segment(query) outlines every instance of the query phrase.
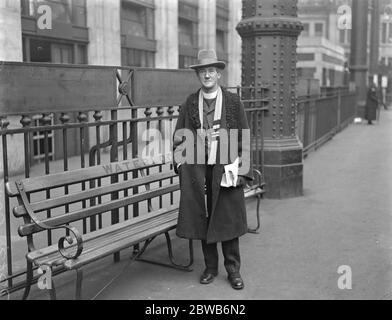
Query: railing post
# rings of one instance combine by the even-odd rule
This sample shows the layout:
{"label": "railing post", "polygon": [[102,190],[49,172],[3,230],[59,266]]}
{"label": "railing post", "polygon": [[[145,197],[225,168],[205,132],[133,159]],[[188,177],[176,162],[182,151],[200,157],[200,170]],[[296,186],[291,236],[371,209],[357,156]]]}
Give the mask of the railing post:
{"label": "railing post", "polygon": [[335,133],[338,133],[341,129],[341,118],[342,120],[341,113],[341,107],[342,109],[341,100],[341,93],[342,95],[340,88],[338,88],[337,95],[337,124],[336,128]]}
{"label": "railing post", "polygon": [[[136,121],[132,121],[131,124],[130,132],[132,144],[132,158],[136,158],[139,156],[138,139],[138,122]],[[133,215],[131,216],[135,217],[139,216],[139,203],[135,203],[134,205],[133,203]],[[132,108],[131,113],[131,119],[133,119],[134,120],[138,118],[138,109],[136,108]],[[133,254],[137,254],[138,251],[139,253],[139,244],[136,244],[133,248]],[[132,173],[132,178],[135,179],[138,177],[138,172],[139,171],[135,170]],[[133,194],[137,194],[138,192],[138,187],[134,187],[132,190]]]}
{"label": "railing post", "polygon": [[[96,123],[96,138],[97,158],[96,163],[98,166],[101,162],[100,155],[100,151],[101,147],[100,146],[101,142],[100,135],[100,126],[99,124],[103,117],[103,115],[101,111],[95,111],[93,117]],[[96,221],[96,217],[91,215],[90,220],[90,232],[95,231],[97,228]],[[90,206],[95,206],[96,204],[96,198],[92,198],[91,200],[90,198]],[[95,187],[96,183],[95,181],[90,181],[90,188],[91,188]],[[99,226],[101,229],[102,225],[102,218],[100,214],[99,216]],[[97,184],[100,184],[99,180]]]}
{"label": "railing post", "polygon": [[305,102],[304,103],[304,136],[303,147],[304,149],[309,145],[310,141],[311,132],[310,119],[310,110],[311,106],[310,95],[307,95],[307,98]]}
{"label": "railing post", "polygon": [[[170,118],[169,119],[169,136],[170,137],[165,137],[165,142],[167,138],[169,138],[170,143],[169,144],[169,151],[168,149],[167,151],[165,147],[165,154],[166,153],[172,152],[172,144],[173,130],[174,132],[173,125],[174,106],[169,106],[168,111],[167,111]],[[173,205],[174,201],[174,195],[172,191],[170,194],[170,205]],[[173,170],[173,165],[171,162],[170,166],[170,170]],[[170,179],[170,184],[173,184],[173,178]]]}
{"label": "railing post", "polygon": [[[117,122],[113,122],[115,123],[110,124],[109,135],[111,143],[110,156],[110,162],[118,162],[118,127]],[[115,224],[119,222],[119,209],[115,209],[111,211],[111,224]],[[118,114],[117,110],[111,110],[111,121],[118,121]],[[111,175],[111,184],[118,183],[118,175]],[[119,196],[118,192],[112,192],[111,195],[111,200],[118,200]],[[116,252],[114,255],[114,261],[117,262],[120,260],[120,253]]]}
{"label": "railing post", "polygon": [[[45,174],[50,174],[50,167],[49,146],[49,130],[45,128],[44,133],[44,143],[45,165]],[[43,126],[50,126],[52,122],[52,119],[50,113],[43,113],[42,118],[42,122]],[[51,230],[47,230],[48,241],[48,245],[52,245],[52,234]],[[51,195],[51,191],[47,189],[46,194],[46,199],[50,199]],[[51,218],[51,211],[50,209],[46,211],[47,213],[47,218]]]}
{"label": "railing post", "polygon": [[[81,168],[85,168],[85,129],[82,125],[79,130],[79,135],[80,142],[79,140],[80,156],[80,162]],[[88,119],[87,115],[83,112],[79,112],[78,116],[77,117],[78,122],[82,124],[89,120]],[[87,220],[83,218],[83,234],[87,233]],[[84,199],[82,202],[82,208],[86,208],[86,202]],[[81,188],[82,186],[82,190],[85,190],[86,184],[85,186],[85,182],[83,182]]]}
{"label": "railing post", "polygon": [[[150,107],[146,107],[144,113],[147,119],[146,124],[146,143],[144,146],[145,150],[143,150],[144,155],[147,155],[147,157],[150,153],[150,148],[149,143],[150,139],[150,135],[151,121],[148,119],[151,118],[152,112]],[[151,204],[151,199],[148,199],[147,202],[148,211],[150,211],[152,203]],[[149,175],[149,170],[147,167],[146,171],[146,175]]]}
{"label": "railing post", "polygon": [[[164,153],[162,152],[164,149],[163,140],[164,122],[166,121],[162,121],[161,117],[163,116],[164,110],[163,112],[163,107],[159,106],[161,107],[157,107],[156,114],[159,119],[158,122],[158,129],[160,133],[159,144],[159,153]],[[159,209],[161,209],[163,204],[163,199],[161,195],[159,198]],[[160,165],[159,168],[159,172],[162,172],[162,165]],[[159,181],[159,187],[162,187],[162,181]]]}
{"label": "railing post", "polygon": [[[65,126],[62,130],[62,134],[63,152],[63,168],[64,172],[68,171],[68,144],[67,129]],[[62,112],[59,118],[60,121],[62,125],[66,125],[70,120],[70,116],[65,112]],[[64,186],[64,193],[65,195],[69,194],[69,188],[66,184],[66,186]],[[69,206],[68,203],[65,207],[65,212],[69,213]],[[69,231],[67,228],[66,230],[66,234],[68,237],[69,233]]]}
{"label": "railing post", "polygon": [[[7,249],[6,247],[7,255],[7,266],[8,276],[11,276],[13,274],[12,265],[12,256],[11,235],[11,231],[10,210],[9,199],[8,195],[4,192],[4,210],[6,226],[6,241]],[[2,136],[3,170],[4,190],[6,189],[6,184],[9,180],[8,157],[7,135],[4,132]],[[6,116],[0,116],[0,130],[7,130],[9,122]],[[11,288],[13,283],[12,278],[8,278],[8,287]]]}

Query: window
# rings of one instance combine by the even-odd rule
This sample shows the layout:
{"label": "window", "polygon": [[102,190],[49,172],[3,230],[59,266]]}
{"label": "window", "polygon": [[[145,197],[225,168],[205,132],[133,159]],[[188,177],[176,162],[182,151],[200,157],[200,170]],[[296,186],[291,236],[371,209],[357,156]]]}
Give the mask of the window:
{"label": "window", "polygon": [[190,66],[191,65],[197,64],[197,57],[191,56],[181,55],[180,53],[179,58],[179,68],[186,68]]}
{"label": "window", "polygon": [[392,23],[389,23],[389,30],[388,34],[387,43],[391,44],[392,42]]}
{"label": "window", "polygon": [[225,32],[221,30],[217,30],[216,34],[217,46],[217,52],[226,53],[227,48],[226,47],[226,32]]}
{"label": "window", "polygon": [[315,54],[313,53],[297,53],[297,57],[298,61],[314,61],[315,59]]}
{"label": "window", "polygon": [[51,44],[49,41],[45,41],[32,39],[31,38],[29,48],[30,46],[30,59],[26,59],[28,63],[29,62],[52,62],[51,55]]}
{"label": "window", "polygon": [[229,13],[228,1],[224,1],[220,0],[222,1],[217,1],[216,14],[216,49],[218,58],[228,63],[228,44],[227,46],[228,38],[227,40],[228,35]]}
{"label": "window", "polygon": [[121,32],[122,44],[121,57],[123,66],[146,67],[155,67],[155,58],[156,44],[154,40],[154,7],[150,4],[143,5],[139,3],[135,3],[127,1],[122,1],[121,16]]}
{"label": "window", "polygon": [[383,22],[382,24],[381,31],[381,43],[385,44],[389,44],[392,43],[392,23]]}
{"label": "window", "polygon": [[21,15],[24,16],[29,16],[30,14],[29,1],[27,0],[21,0]]}
{"label": "window", "polygon": [[122,12],[121,27],[122,34],[127,34],[135,36],[143,37],[147,38],[147,24],[146,11],[144,7],[138,6],[133,5],[128,3],[125,3],[122,8]]}
{"label": "window", "polygon": [[72,10],[73,24],[77,26],[87,26],[86,7],[86,0],[73,0],[72,5]]}
{"label": "window", "polygon": [[31,16],[35,17],[38,13],[37,10],[40,5],[49,5],[52,10],[52,17],[54,21],[65,23],[71,23],[77,26],[83,27],[87,26],[86,15],[86,0],[21,0],[21,12],[22,16]]}
{"label": "window", "polygon": [[194,46],[194,38],[193,23],[191,23],[184,19],[179,19],[179,25],[178,23],[179,33],[179,43],[182,45],[192,47]]}
{"label": "window", "polygon": [[381,34],[381,43],[387,43],[387,23],[382,23]]}
{"label": "window", "polygon": [[315,23],[315,36],[322,37],[323,35],[323,24],[321,23]]}
{"label": "window", "polygon": [[48,3],[52,9],[52,17],[54,21],[58,21],[67,23],[71,23],[72,19],[72,8],[71,1],[69,0],[62,0],[54,1],[55,0],[48,2]]}
{"label": "window", "polygon": [[301,34],[303,36],[309,36],[309,23],[303,23],[303,30]]}
{"label": "window", "polygon": [[87,64],[87,52],[86,45],[69,41],[64,41],[60,42],[56,41],[43,40],[39,38],[31,37],[23,37],[23,61],[28,62],[44,62],[48,63],[75,64]]}
{"label": "window", "polygon": [[142,50],[127,48],[122,48],[122,65],[124,66],[145,67],[154,67],[154,52],[146,51],[147,50]]}
{"label": "window", "polygon": [[198,37],[197,22],[198,24],[198,9],[192,1],[188,0],[179,0],[179,7],[178,28],[179,36],[179,68],[186,68],[197,61]]}
{"label": "window", "polygon": [[343,29],[339,31],[339,42],[342,44],[346,43],[345,42],[345,37],[346,33],[344,29]]}
{"label": "window", "polygon": [[351,30],[344,29],[339,31],[339,42],[342,44],[350,44],[351,40]]}
{"label": "window", "polygon": [[64,63],[68,64],[73,62],[73,47],[72,45],[56,44],[58,45],[53,45],[52,49],[53,53],[53,62],[56,63]]}
{"label": "window", "polygon": [[87,59],[88,61],[87,54],[87,46],[85,45],[78,44],[77,47],[77,55],[74,63],[79,64],[87,64]]}
{"label": "window", "polygon": [[297,68],[297,74],[298,78],[301,78],[310,79],[314,78],[314,73],[316,72],[316,68],[313,68],[305,67],[303,68]]}

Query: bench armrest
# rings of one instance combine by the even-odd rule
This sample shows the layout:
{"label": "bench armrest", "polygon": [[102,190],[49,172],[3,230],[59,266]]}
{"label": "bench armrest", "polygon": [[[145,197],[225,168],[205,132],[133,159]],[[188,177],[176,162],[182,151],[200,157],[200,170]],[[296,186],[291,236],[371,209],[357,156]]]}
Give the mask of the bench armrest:
{"label": "bench armrest", "polygon": [[[83,250],[83,240],[81,235],[75,227],[71,227],[67,225],[60,225],[52,226],[41,220],[36,216],[34,211],[31,205],[28,197],[22,182],[17,180],[15,183],[17,193],[13,192],[14,196],[18,196],[18,201],[24,206],[27,214],[32,222],[42,230],[46,230],[65,229],[69,231],[74,236],[72,237],[68,235],[60,238],[58,242],[58,251],[64,258],[69,259],[75,259],[80,256]],[[76,239],[76,253],[72,254],[67,252],[67,250],[72,248]],[[72,246],[65,249],[65,243],[67,243]],[[7,185],[7,192],[12,191]],[[31,230],[31,235],[34,231]]]}
{"label": "bench armrest", "polygon": [[262,174],[259,170],[253,168],[253,174],[255,178],[253,185],[254,185],[259,188],[263,188],[265,185],[265,183]]}

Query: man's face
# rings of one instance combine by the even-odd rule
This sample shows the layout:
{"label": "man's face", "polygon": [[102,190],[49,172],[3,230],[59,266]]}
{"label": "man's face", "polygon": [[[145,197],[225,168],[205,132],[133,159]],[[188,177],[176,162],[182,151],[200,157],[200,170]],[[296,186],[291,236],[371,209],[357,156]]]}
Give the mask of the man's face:
{"label": "man's face", "polygon": [[200,82],[206,92],[211,92],[215,91],[218,87],[218,80],[220,79],[221,75],[220,70],[215,67],[204,67],[206,68],[201,68],[197,70],[197,74]]}

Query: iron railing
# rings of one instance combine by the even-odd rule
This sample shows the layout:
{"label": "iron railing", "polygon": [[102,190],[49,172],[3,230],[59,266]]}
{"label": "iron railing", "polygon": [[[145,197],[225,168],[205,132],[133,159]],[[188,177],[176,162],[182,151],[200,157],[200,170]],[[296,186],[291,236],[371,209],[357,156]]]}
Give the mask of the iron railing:
{"label": "iron railing", "polygon": [[[141,155],[141,140],[144,129],[156,128],[169,143],[161,143],[161,153],[171,152],[171,139],[179,110],[179,105],[150,104],[137,106],[133,99],[137,99],[138,93],[132,92],[131,88],[137,88],[132,83],[134,70],[127,68],[113,68],[118,87],[117,105],[98,109],[85,107],[81,110],[61,110],[54,108],[31,107],[27,103],[25,109],[0,115],[0,129],[3,170],[3,188],[8,181],[42,175],[135,158]],[[12,216],[12,209],[16,204],[15,199],[10,197],[4,192],[2,199],[5,218],[1,226],[0,234],[5,236],[6,247],[2,256],[6,261],[2,270],[1,285],[9,293],[24,287],[26,242],[18,236],[17,227],[22,223]],[[244,88],[237,87],[228,89],[238,93],[243,101],[251,128],[253,159],[253,165],[262,172],[263,164],[263,132],[263,115],[267,105],[266,93],[269,88]],[[177,200],[178,193],[171,193],[168,199],[159,198],[132,205],[121,210],[114,210],[105,214],[83,220],[77,227],[83,234],[100,229],[108,225],[129,219],[150,210],[152,200],[154,204],[154,209],[162,208],[168,201],[172,204]],[[10,170],[10,163],[16,152],[23,161],[20,173],[16,174]],[[49,231],[39,240],[43,246],[54,244],[60,235]],[[37,136],[41,137],[39,142],[41,153],[39,163],[34,158],[34,141]],[[92,181],[78,186],[81,190],[113,181]],[[81,203],[82,207],[94,206],[96,201],[101,202],[100,197]],[[140,193],[145,190],[141,187],[126,191],[123,195]],[[120,178],[125,180],[138,177],[136,172],[132,176],[122,173]],[[171,169],[171,163],[157,167],[159,171]],[[66,194],[73,192],[68,186],[64,186],[59,192]],[[57,195],[47,192],[40,195],[44,200]],[[55,211],[49,210],[44,214],[48,217],[55,215]],[[112,194],[110,199],[115,199],[122,195]],[[65,206],[64,210],[68,213],[69,207]],[[55,269],[55,274],[63,271]],[[148,171],[141,174],[149,175]],[[178,71],[182,76],[184,71]],[[119,179],[115,176],[110,179]],[[151,77],[150,73],[145,77]]]}
{"label": "iron railing", "polygon": [[297,127],[297,133],[299,138],[303,145],[303,153],[305,157],[311,151],[316,149],[334,136],[338,132],[348,125],[354,119],[356,112],[356,92],[348,92],[347,88],[334,88],[324,92],[322,96],[304,96],[298,98]]}
{"label": "iron railing", "polygon": [[[161,153],[171,152],[171,139],[179,109],[179,104],[161,102],[160,98],[172,85],[160,80],[161,70],[142,70],[140,78],[133,76],[137,69],[111,67],[117,82],[118,93],[113,105],[98,108],[85,106],[79,110],[32,106],[27,103],[23,109],[19,104],[17,112],[0,113],[0,129],[4,186],[8,181],[37,176],[134,158],[140,156],[141,139],[144,129],[155,128],[170,143],[161,145]],[[305,154],[321,145],[349,123],[355,115],[355,94],[344,90],[330,90],[323,96],[298,97],[297,128],[299,137],[303,144]],[[11,210],[16,203],[4,193],[0,202],[4,213],[4,219],[0,219],[0,236],[4,236],[6,247],[1,250],[0,273],[1,273],[0,286],[10,292],[24,287],[26,242],[20,240],[16,229],[21,222],[13,218]],[[263,173],[263,140],[264,114],[268,106],[268,87],[234,87],[228,89],[239,94],[244,105],[251,130],[251,143],[253,166]],[[78,226],[84,234],[121,221],[129,219],[149,210],[153,200],[155,208],[160,208],[168,202],[172,204],[177,200],[178,193],[169,194],[169,199],[158,198],[86,219]],[[19,175],[10,171],[10,159],[23,158],[23,163]],[[40,240],[43,245],[55,243],[57,235],[49,231]],[[34,155],[34,137],[39,137],[40,162],[36,162]],[[84,183],[79,187],[83,189],[110,182],[93,181],[88,184]],[[148,86],[153,80],[160,83],[159,89],[164,93],[154,91]],[[182,79],[188,79],[183,70],[170,70]],[[94,205],[99,198],[82,202],[83,207]],[[172,89],[184,100],[187,95],[177,88]],[[140,187],[125,191],[134,194],[144,191]],[[125,180],[135,178],[136,175],[124,174],[120,178]],[[157,170],[171,169],[171,164],[160,165]],[[72,191],[66,185],[61,192],[66,195]],[[41,194],[43,199],[50,197],[51,193]],[[54,212],[47,210],[46,215],[51,216]],[[141,104],[139,97],[143,97],[145,101]],[[119,194],[111,194],[113,200]],[[195,77],[191,71],[190,76]],[[188,94],[194,90],[189,89]],[[148,175],[149,171],[142,173]]]}

